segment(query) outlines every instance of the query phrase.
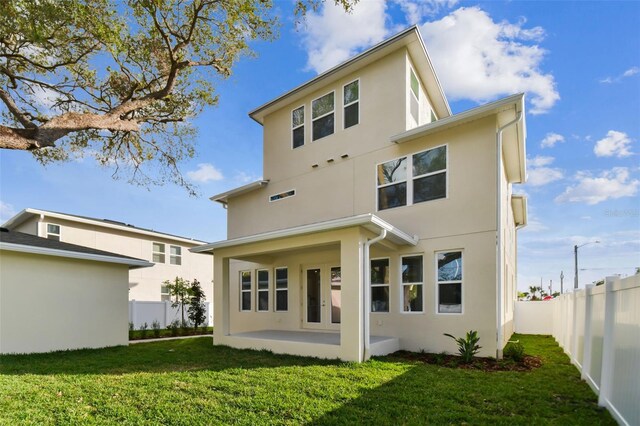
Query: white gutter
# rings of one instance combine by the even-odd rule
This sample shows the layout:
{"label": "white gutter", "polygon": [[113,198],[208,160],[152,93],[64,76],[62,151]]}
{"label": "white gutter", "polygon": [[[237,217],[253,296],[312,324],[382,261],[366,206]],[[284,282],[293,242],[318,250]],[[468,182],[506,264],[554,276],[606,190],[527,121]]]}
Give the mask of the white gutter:
{"label": "white gutter", "polygon": [[496,336],[497,342],[496,359],[502,359],[502,351],[501,346],[503,338],[502,321],[502,265],[502,252],[503,248],[502,239],[502,214],[501,205],[502,193],[501,182],[502,160],[502,134],[505,129],[517,123],[522,120],[523,116],[522,112],[517,112],[516,118],[498,129],[496,135],[496,161],[497,171],[496,176],[497,192],[496,205],[497,209],[496,250],[496,319],[497,331]]}
{"label": "white gutter", "polygon": [[246,185],[232,189],[228,191],[212,196],[209,199],[212,201],[221,203],[226,209],[228,199],[237,196],[247,193],[266,186],[269,182],[269,180],[257,180],[259,181],[252,182]]}
{"label": "white gutter", "polygon": [[370,258],[370,246],[386,238],[387,234],[387,230],[382,228],[380,235],[366,242],[364,246],[363,267],[364,271],[363,308],[364,315],[363,324],[363,335],[364,341],[363,362],[369,359],[370,355],[370,326],[371,288],[370,283],[371,279]]}
{"label": "white gutter", "polygon": [[386,230],[390,235],[390,241],[398,244],[417,245],[419,239],[415,236],[411,236],[374,215],[369,213],[365,214],[316,223],[278,230],[227,240],[211,243],[189,249],[193,253],[211,252],[217,249],[271,240],[272,239],[289,237],[350,227],[353,226],[362,226],[375,225],[376,230]]}
{"label": "white gutter", "polygon": [[33,254],[46,255],[77,259],[129,265],[131,269],[145,267],[151,267],[155,264],[139,259],[127,258],[78,252],[33,246],[3,242],[0,241],[0,250],[28,253]]}

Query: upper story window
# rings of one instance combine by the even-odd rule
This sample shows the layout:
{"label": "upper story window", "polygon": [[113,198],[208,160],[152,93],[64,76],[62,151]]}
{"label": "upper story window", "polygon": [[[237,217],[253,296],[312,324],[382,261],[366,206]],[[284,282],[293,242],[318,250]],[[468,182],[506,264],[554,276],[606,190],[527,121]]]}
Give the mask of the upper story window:
{"label": "upper story window", "polygon": [[393,208],[446,197],[447,153],[446,145],[428,150],[377,165],[377,200],[378,210]]}
{"label": "upper story window", "polygon": [[335,92],[331,92],[323,96],[312,101],[312,140],[314,141],[330,135],[334,133],[334,126]]}
{"label": "upper story window", "polygon": [[351,127],[359,123],[359,80],[356,80],[344,86],[343,91],[344,117],[343,115],[344,129]]}
{"label": "upper story window", "polygon": [[410,95],[409,93],[410,101],[410,113],[417,126],[419,123],[419,110],[420,88],[420,84],[413,70],[414,69],[410,69]]}
{"label": "upper story window", "polygon": [[269,201],[272,202],[278,201],[295,195],[295,189],[294,189],[280,193],[272,195],[269,197]]}
{"label": "upper story window", "polygon": [[47,224],[47,234],[46,238],[58,241],[60,241],[60,237],[61,229],[60,225],[52,224]]}
{"label": "upper story window", "polygon": [[304,127],[305,117],[305,109],[304,105],[297,108],[292,111],[292,147],[296,148],[304,145],[305,125]]}
{"label": "upper story window", "polygon": [[154,241],[152,251],[152,261],[155,263],[165,263],[165,244],[159,243],[155,243]]}
{"label": "upper story window", "polygon": [[175,265],[181,265],[181,247],[172,245],[171,247],[170,245],[170,264]]}

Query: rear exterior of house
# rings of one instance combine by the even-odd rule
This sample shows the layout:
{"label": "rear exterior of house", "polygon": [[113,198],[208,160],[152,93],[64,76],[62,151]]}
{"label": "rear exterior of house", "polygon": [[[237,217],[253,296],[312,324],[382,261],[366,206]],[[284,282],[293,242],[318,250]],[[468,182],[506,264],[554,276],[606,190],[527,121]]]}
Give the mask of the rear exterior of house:
{"label": "rear exterior of house", "polygon": [[516,265],[516,228],[526,223],[526,198],[512,195],[511,184],[524,181],[524,95],[517,95],[452,116],[417,29],[412,27],[252,112],[251,117],[264,126],[264,180],[212,197],[228,209],[228,240],[197,247],[194,251],[214,253],[215,310],[215,343],[237,347],[264,348],[279,352],[358,361],[400,349],[453,352],[456,345],[442,333],[461,335],[471,329],[479,331],[483,355],[498,356],[513,331]]}
{"label": "rear exterior of house", "polygon": [[169,295],[162,283],[166,280],[172,280],[177,276],[189,280],[198,279],[204,289],[207,301],[212,301],[213,293],[213,272],[210,257],[190,252],[189,249],[201,245],[201,241],[146,229],[111,220],[86,217],[37,209],[27,208],[2,225],[14,231],[22,232],[46,238],[143,259],[153,263],[153,267],[130,270],[128,281],[129,285],[128,300],[149,301],[169,300]]}

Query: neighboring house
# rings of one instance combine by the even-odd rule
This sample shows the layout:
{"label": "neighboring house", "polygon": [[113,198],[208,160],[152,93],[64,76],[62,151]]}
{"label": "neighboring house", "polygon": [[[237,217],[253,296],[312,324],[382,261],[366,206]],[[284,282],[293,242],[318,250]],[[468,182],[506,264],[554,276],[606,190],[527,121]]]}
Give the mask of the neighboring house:
{"label": "neighboring house", "polygon": [[213,271],[210,257],[190,252],[189,249],[201,245],[202,241],[195,240],[142,228],[116,221],[74,215],[43,210],[26,208],[2,225],[10,230],[22,232],[58,241],[70,243],[147,260],[154,263],[153,268],[148,268],[131,270],[129,276],[129,300],[154,301],[169,300],[169,295],[162,283],[166,280],[171,280],[178,276],[188,280],[198,279],[204,289],[207,301],[212,301],[213,293]]}
{"label": "neighboring house", "polygon": [[358,361],[399,349],[455,352],[455,343],[442,333],[463,336],[469,329],[480,332],[481,355],[498,357],[513,331],[513,312],[516,295],[516,229],[526,223],[526,198],[512,194],[512,184],[525,181],[525,142],[524,97],[521,93],[453,116],[416,27],[410,28],[249,113],[264,128],[264,179],[211,198],[228,208],[228,239],[191,249],[214,254],[214,303],[215,343],[244,348],[263,348],[278,352]]}
{"label": "neighboring house", "polygon": [[0,228],[0,354],[44,352],[84,348],[95,348],[128,344],[128,271],[154,266],[147,261],[112,253]]}

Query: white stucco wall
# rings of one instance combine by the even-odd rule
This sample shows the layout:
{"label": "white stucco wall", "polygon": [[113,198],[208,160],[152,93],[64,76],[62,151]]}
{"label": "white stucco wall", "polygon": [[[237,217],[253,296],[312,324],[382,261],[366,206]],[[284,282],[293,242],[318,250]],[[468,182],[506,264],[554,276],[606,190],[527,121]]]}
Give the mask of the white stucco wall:
{"label": "white stucco wall", "polygon": [[128,266],[123,265],[5,251],[0,251],[0,353],[31,353],[83,348],[95,348],[128,344]]}

